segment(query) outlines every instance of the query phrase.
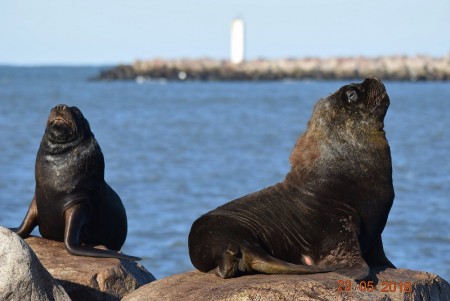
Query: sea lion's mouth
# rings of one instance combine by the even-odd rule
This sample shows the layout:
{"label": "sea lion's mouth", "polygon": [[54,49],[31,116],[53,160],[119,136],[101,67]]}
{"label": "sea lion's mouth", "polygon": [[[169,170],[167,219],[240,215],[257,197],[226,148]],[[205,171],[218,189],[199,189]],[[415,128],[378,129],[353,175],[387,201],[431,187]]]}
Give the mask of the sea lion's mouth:
{"label": "sea lion's mouth", "polygon": [[63,118],[59,116],[54,118],[53,118],[49,120],[49,124],[58,124],[56,123],[60,124],[63,123],[69,124],[69,122]]}
{"label": "sea lion's mouth", "polygon": [[68,120],[65,118],[61,116],[57,116],[53,118],[51,118],[48,122],[48,126],[55,128],[66,128],[71,130],[72,131],[76,131],[76,127],[75,123],[70,120]]}

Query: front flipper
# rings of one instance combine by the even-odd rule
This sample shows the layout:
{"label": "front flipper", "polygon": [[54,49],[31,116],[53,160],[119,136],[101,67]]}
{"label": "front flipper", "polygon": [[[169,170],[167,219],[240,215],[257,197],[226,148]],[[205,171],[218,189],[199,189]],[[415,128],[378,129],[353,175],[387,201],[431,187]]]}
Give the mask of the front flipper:
{"label": "front flipper", "polygon": [[88,246],[82,245],[80,242],[80,235],[82,227],[87,221],[86,219],[89,212],[89,208],[87,204],[79,202],[65,210],[65,224],[64,241],[67,251],[71,254],[81,256],[99,257],[108,258],[115,258],[133,260],[133,261],[140,260],[140,258],[119,253],[115,251],[109,250],[98,249]]}
{"label": "front flipper", "polygon": [[353,227],[344,225],[342,229],[343,236],[337,236],[330,238],[337,242],[335,246],[324,254],[323,259],[319,261],[321,265],[326,265],[324,266],[339,264],[344,266],[336,270],[337,273],[357,280],[365,279],[370,274],[370,269],[363,257],[361,249],[356,231],[352,230]]}
{"label": "front flipper", "polygon": [[17,234],[22,238],[24,238],[28,237],[33,230],[38,224],[38,214],[36,202],[36,197],[34,196],[28,210],[26,215],[20,226],[17,228],[9,228]]}
{"label": "front flipper", "polygon": [[337,273],[347,277],[352,278],[356,280],[360,280],[364,279],[369,275],[370,271],[370,269],[366,262],[364,261],[362,257],[358,259],[353,261],[352,264],[336,270]]}
{"label": "front flipper", "polygon": [[374,245],[367,254],[363,254],[367,262],[371,267],[380,266],[394,268],[396,268],[390,261],[386,256],[384,250],[382,242],[381,233]]}

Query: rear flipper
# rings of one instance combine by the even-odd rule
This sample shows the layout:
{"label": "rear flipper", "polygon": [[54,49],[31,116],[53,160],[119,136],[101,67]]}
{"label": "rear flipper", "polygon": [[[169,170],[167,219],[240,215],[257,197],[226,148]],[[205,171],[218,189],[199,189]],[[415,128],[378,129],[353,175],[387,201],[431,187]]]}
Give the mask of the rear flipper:
{"label": "rear flipper", "polygon": [[235,277],[241,274],[246,273],[258,272],[268,274],[308,274],[329,272],[337,270],[344,267],[344,265],[340,264],[329,266],[307,265],[293,264],[276,258],[266,253],[265,251],[258,247],[239,246],[230,244],[222,254],[215,272],[219,276],[223,278],[228,278]]}
{"label": "rear flipper", "polygon": [[[246,243],[239,246],[236,244],[229,244],[225,250],[221,253],[215,273],[222,278],[228,278],[235,277],[241,274],[246,274],[256,272],[268,274],[309,274],[331,272],[336,272],[344,276],[358,280],[365,279],[370,273],[369,267],[364,260],[359,249],[359,244],[351,245],[346,246],[352,249],[347,252],[342,252],[340,256],[326,256],[327,260],[322,260],[319,264],[303,265],[290,263],[271,256],[258,246],[250,246]],[[307,256],[303,258],[311,264],[311,259]]]}
{"label": "rear flipper", "polygon": [[140,258],[119,253],[115,251],[109,250],[98,249],[88,246],[82,245],[80,242],[80,234],[82,226],[84,225],[86,216],[88,216],[88,207],[83,203],[78,203],[68,208],[65,212],[65,226],[64,241],[66,249],[69,253],[74,255],[95,257],[112,258],[126,259],[135,261],[140,260]]}

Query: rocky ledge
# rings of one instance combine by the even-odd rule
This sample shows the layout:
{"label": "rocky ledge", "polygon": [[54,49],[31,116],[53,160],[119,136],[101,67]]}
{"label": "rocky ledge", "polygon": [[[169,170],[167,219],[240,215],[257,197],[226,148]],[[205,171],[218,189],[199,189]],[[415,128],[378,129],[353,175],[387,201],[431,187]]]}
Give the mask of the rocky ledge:
{"label": "rocky ledge", "polygon": [[148,284],[126,295],[122,300],[127,301],[150,300],[183,300],[187,301],[212,300],[222,301],[255,300],[370,300],[401,300],[446,301],[450,300],[450,284],[443,279],[433,274],[402,269],[388,269],[383,271],[374,271],[369,280],[358,283],[334,273],[330,273],[307,275],[253,275],[223,280],[213,274],[206,274],[195,271],[174,275]]}
{"label": "rocky ledge", "polygon": [[414,80],[446,81],[450,80],[450,55],[438,58],[427,56],[395,56],[371,58],[365,57],[308,58],[298,59],[290,59],[268,60],[263,59],[247,61],[239,64],[233,64],[225,60],[201,59],[189,59],[167,60],[157,59],[145,61],[140,59],[131,64],[120,65],[100,72],[93,80],[136,80],[140,82],[148,80],[173,80],[177,81],[190,80],[215,81],[227,81],[248,80],[252,81],[265,80],[301,80],[308,79],[323,80],[340,79],[344,80],[374,76],[387,80]]}
{"label": "rocky ledge", "polygon": [[37,259],[36,255],[24,241],[17,235],[8,229],[0,227],[0,300],[22,300],[45,301],[55,300],[60,301],[67,301],[71,300],[63,288],[48,272]]}
{"label": "rocky ledge", "polygon": [[62,243],[35,237],[26,238],[26,242],[8,229],[0,227],[0,300],[66,301],[73,300],[122,300],[126,301],[149,300],[216,300],[220,301],[247,300],[384,300],[397,300],[450,301],[450,284],[443,279],[430,273],[399,269],[374,270],[366,281],[357,282],[334,273],[328,273],[308,275],[252,275],[229,279],[222,279],[211,273],[207,274],[195,271],[175,275],[156,281],[153,276],[140,265],[126,260],[94,258],[73,256],[67,253]]}
{"label": "rocky ledge", "polygon": [[74,256],[68,253],[65,248],[63,243],[49,240],[38,237],[30,237],[25,239],[26,242],[36,254],[39,260],[48,272],[60,283],[72,300],[119,300],[126,294],[145,284],[149,283],[155,280],[154,276],[138,263],[127,260],[123,260],[112,258],[96,258],[80,256]]}
{"label": "rocky ledge", "polygon": [[66,251],[62,242],[57,242],[37,237],[29,237],[24,241],[18,235],[6,228],[0,226],[0,300],[24,300],[43,301],[58,300],[62,301],[71,300],[119,300],[126,294],[145,284],[152,282],[156,279],[142,266],[135,262],[110,258],[97,258],[74,256]]}

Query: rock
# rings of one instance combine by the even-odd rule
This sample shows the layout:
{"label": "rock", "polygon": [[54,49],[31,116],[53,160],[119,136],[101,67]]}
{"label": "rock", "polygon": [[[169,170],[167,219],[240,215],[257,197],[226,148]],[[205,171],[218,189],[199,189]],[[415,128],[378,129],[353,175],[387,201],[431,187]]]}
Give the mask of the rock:
{"label": "rock", "polygon": [[0,226],[0,300],[31,300],[35,301],[54,300],[71,300],[63,288],[45,269],[39,261],[36,255],[22,239],[13,232],[6,228]]}
{"label": "rock", "polygon": [[256,300],[382,300],[444,300],[450,300],[450,286],[445,280],[433,274],[402,269],[388,269],[384,271],[375,271],[371,276],[374,282],[364,281],[358,283],[334,273],[329,273],[306,275],[252,275],[229,279],[222,279],[212,274],[206,274],[196,271],[188,272],[171,276],[146,285],[127,295],[121,300],[126,301],[151,300],[215,300],[219,301]]}
{"label": "rock", "polygon": [[121,260],[113,258],[96,258],[70,255],[66,250],[63,243],[49,240],[39,237],[30,237],[25,240],[34,251],[42,264],[54,278],[58,280],[73,300],[118,300],[126,294],[145,284],[149,283],[155,280],[154,276],[150,273],[140,264],[126,260]]}

